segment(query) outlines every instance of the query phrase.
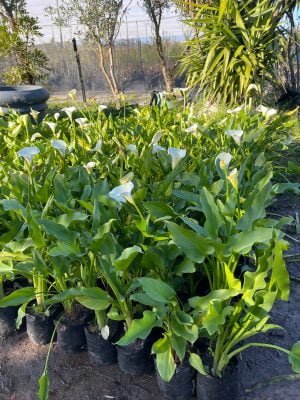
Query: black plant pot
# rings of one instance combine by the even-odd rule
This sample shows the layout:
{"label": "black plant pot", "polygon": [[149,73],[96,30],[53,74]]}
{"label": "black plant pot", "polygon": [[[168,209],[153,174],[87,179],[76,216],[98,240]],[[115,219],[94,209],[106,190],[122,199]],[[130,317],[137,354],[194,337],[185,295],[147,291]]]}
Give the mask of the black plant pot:
{"label": "black plant pot", "polygon": [[181,364],[177,366],[175,373],[170,382],[165,382],[160,376],[157,370],[156,371],[157,382],[160,389],[162,393],[167,399],[174,400],[189,400],[192,398],[194,390],[194,386],[195,371],[189,365]]}
{"label": "black plant pot", "polygon": [[140,375],[149,373],[153,371],[154,367],[153,357],[150,355],[153,340],[148,337],[146,340],[137,339],[132,343],[126,346],[117,346],[117,351],[118,363],[120,368],[122,372],[132,375]]}
{"label": "black plant pot", "polygon": [[0,309],[0,337],[5,337],[5,338],[9,336],[16,331],[16,320],[18,312],[18,307],[12,306],[11,307],[1,308]]}
{"label": "black plant pot", "polygon": [[38,345],[43,345],[48,344],[51,340],[52,335],[54,330],[54,324],[52,316],[47,316],[42,313],[37,313],[32,309],[28,309],[26,315],[26,319],[27,333],[30,341]]}
{"label": "black plant pot", "polygon": [[96,333],[92,333],[85,327],[85,333],[87,344],[87,349],[90,360],[95,363],[101,365],[109,365],[113,364],[117,362],[117,351],[115,345],[111,343],[110,338],[106,340],[102,337],[100,333],[94,332]]}
{"label": "black plant pot", "polygon": [[196,385],[197,397],[198,400],[239,400],[239,379],[238,366],[232,365],[227,368],[223,377],[221,378],[216,378],[209,375],[206,376],[198,373],[197,376],[197,381]]}
{"label": "black plant pot", "polygon": [[66,319],[61,319],[57,327],[57,343],[62,349],[68,353],[77,353],[86,350],[86,339],[84,331],[84,327],[85,321],[70,320]]}

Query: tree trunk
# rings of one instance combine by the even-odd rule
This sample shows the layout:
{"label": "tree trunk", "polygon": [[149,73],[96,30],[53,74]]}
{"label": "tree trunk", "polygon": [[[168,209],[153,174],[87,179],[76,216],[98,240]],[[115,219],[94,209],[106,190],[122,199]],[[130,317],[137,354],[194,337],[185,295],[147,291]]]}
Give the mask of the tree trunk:
{"label": "tree trunk", "polygon": [[110,76],[105,67],[104,63],[104,59],[103,48],[99,42],[98,45],[98,54],[99,64],[100,68],[109,87],[114,97],[117,98],[118,93],[116,93],[115,89],[114,84]]}
{"label": "tree trunk", "polygon": [[114,87],[114,92],[115,90],[116,95],[119,95],[120,91],[116,78],[115,73],[115,66],[113,50],[113,46],[114,45],[110,44],[108,49],[109,59],[109,67],[111,80]]}
{"label": "tree trunk", "polygon": [[159,31],[159,27],[155,25],[155,37],[157,50],[159,57],[161,61],[161,66],[164,79],[167,92],[171,92],[173,89],[173,78],[172,73],[170,69],[167,64],[165,56],[163,49],[161,37]]}

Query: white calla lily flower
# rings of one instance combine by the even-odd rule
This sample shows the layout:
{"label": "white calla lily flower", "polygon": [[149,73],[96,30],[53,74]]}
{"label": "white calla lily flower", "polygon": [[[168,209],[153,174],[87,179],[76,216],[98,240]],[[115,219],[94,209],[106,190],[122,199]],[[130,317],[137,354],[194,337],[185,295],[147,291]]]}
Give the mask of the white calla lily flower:
{"label": "white calla lily flower", "polygon": [[98,109],[100,112],[108,108],[106,105],[101,104],[101,105],[98,106]]}
{"label": "white calla lily flower", "polygon": [[127,150],[132,153],[137,155],[138,153],[137,146],[134,144],[128,144],[127,146]]}
{"label": "white calla lily flower", "polygon": [[40,153],[40,149],[38,147],[34,146],[30,147],[26,147],[22,149],[17,152],[18,155],[23,158],[29,163],[31,163],[35,155],[39,154]]}
{"label": "white calla lily flower", "polygon": [[188,133],[194,133],[196,132],[198,128],[198,124],[196,123],[192,125],[188,128],[184,130]]}
{"label": "white calla lily flower", "polygon": [[77,118],[76,117],[75,122],[77,122],[80,127],[83,128],[89,125],[88,123],[88,119],[86,118]]}
{"label": "white calla lily flower", "polygon": [[53,133],[54,135],[56,128],[57,124],[54,122],[46,121],[45,124],[47,124]]}
{"label": "white calla lily flower", "polygon": [[134,187],[134,184],[130,181],[126,183],[116,187],[113,189],[108,193],[109,197],[113,199],[118,202],[122,203],[126,203],[127,199],[131,199],[131,192]]}
{"label": "white calla lily flower", "polygon": [[177,165],[186,155],[186,150],[184,149],[180,149],[172,147],[169,147],[168,150],[168,154],[171,155],[172,161],[172,169],[174,169]]}
{"label": "white calla lily flower", "polygon": [[233,109],[229,109],[226,111],[228,114],[232,114],[240,112],[243,108],[242,106],[239,106]]}
{"label": "white calla lily flower", "polygon": [[60,117],[60,113],[56,112],[54,115],[54,118],[57,122]]}
{"label": "white calla lily flower", "polygon": [[96,165],[96,162],[91,161],[89,162],[88,163],[84,165],[84,169],[85,168],[89,171],[93,169]]}
{"label": "white calla lily flower", "polygon": [[32,142],[37,139],[40,138],[44,137],[39,133],[37,132],[35,133],[31,136],[30,142],[31,141]]}
{"label": "white calla lily flower", "polygon": [[152,138],[151,143],[150,141],[150,145],[154,145],[153,146],[158,144],[158,143],[162,137],[163,136],[161,132],[159,130]]}
{"label": "white calla lily flower", "polygon": [[266,107],[262,105],[259,105],[256,109],[257,111],[262,113],[265,118],[268,118],[276,114],[277,114],[277,110],[275,109]]}
{"label": "white calla lily flower", "polygon": [[224,152],[222,152],[218,154],[215,160],[215,162],[216,166],[219,159],[220,165],[220,166],[222,169],[226,169],[229,165],[232,159],[232,155],[230,153]]}
{"label": "white calla lily flower", "polygon": [[227,130],[226,129],[225,134],[232,137],[237,145],[239,145],[241,144],[241,140],[244,133],[244,131],[242,130]]}
{"label": "white calla lily flower", "polygon": [[76,107],[66,107],[68,108],[63,108],[62,111],[64,111],[66,113],[70,120],[72,120],[72,114],[77,110]]}
{"label": "white calla lily flower", "polygon": [[67,145],[65,141],[61,140],[52,140],[51,142],[51,146],[58,151],[63,156],[65,156],[67,148]]}
{"label": "white calla lily flower", "polygon": [[159,145],[155,144],[154,144],[152,149],[152,153],[155,154],[159,151],[166,151],[166,148],[163,147]]}
{"label": "white calla lily flower", "polygon": [[99,139],[96,144],[94,148],[90,151],[101,153],[102,153],[102,139]]}
{"label": "white calla lily flower", "polygon": [[235,190],[238,191],[238,172],[237,168],[234,168],[227,177],[227,178],[230,182]]}

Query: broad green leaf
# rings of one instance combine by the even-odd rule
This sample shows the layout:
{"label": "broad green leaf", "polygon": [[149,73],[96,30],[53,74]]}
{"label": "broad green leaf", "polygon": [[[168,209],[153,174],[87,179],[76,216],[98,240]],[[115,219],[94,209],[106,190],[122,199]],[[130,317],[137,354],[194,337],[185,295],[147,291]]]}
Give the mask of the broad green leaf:
{"label": "broad green leaf", "polygon": [[170,342],[173,349],[175,350],[176,354],[182,363],[183,359],[184,360],[186,353],[187,344],[187,340],[184,338],[175,334],[176,333],[172,333],[170,336]]}
{"label": "broad green leaf", "polygon": [[0,261],[28,261],[32,260],[32,257],[19,252],[13,253],[3,251],[1,252],[0,253]]}
{"label": "broad green leaf", "polygon": [[241,254],[247,254],[252,248],[255,243],[260,243],[268,241],[272,238],[273,234],[273,229],[266,228],[260,227],[255,227],[249,231],[241,232],[231,237],[228,242],[228,247],[232,249],[235,252]]}
{"label": "broad green leaf", "polygon": [[175,372],[176,368],[176,364],[173,356],[171,346],[166,352],[160,353],[156,355],[156,366],[159,374],[164,381],[169,382],[172,378]]}
{"label": "broad green leaf", "polygon": [[124,249],[120,257],[115,260],[113,264],[118,270],[125,271],[131,264],[138,254],[139,254],[143,253],[142,249],[138,246],[135,246]]}
{"label": "broad green leaf", "polygon": [[157,218],[162,218],[166,216],[175,216],[177,215],[173,209],[173,208],[162,202],[157,201],[153,202],[147,202],[143,204],[146,209],[147,209],[149,213]]}
{"label": "broad green leaf", "polygon": [[38,399],[41,400],[48,400],[49,392],[49,378],[47,370],[44,370],[43,374],[40,377],[38,381],[39,386],[38,395]]}
{"label": "broad green leaf", "polygon": [[73,213],[63,214],[56,218],[56,222],[59,224],[64,225],[67,229],[71,223],[81,221],[79,222],[86,221],[89,217],[89,215],[81,212],[71,212]]}
{"label": "broad green leaf", "polygon": [[291,364],[292,368],[296,373],[300,373],[300,342],[296,342],[292,347],[289,354],[289,361]]}
{"label": "broad green leaf", "polygon": [[44,229],[46,233],[53,236],[58,240],[64,242],[73,243],[76,238],[79,234],[79,233],[70,230],[63,225],[57,223],[51,220],[41,219],[39,219],[38,222]]}
{"label": "broad green leaf", "polygon": [[168,229],[173,240],[176,245],[193,261],[198,263],[203,262],[206,255],[212,255],[214,252],[214,248],[211,243],[211,241],[200,235],[194,232],[181,227],[176,224],[172,222],[166,222]]}
{"label": "broad green leaf", "polygon": [[0,308],[3,308],[11,306],[18,306],[24,303],[28,303],[29,302],[35,298],[35,291],[33,287],[27,287],[25,288],[17,289],[10,294],[0,300]]}
{"label": "broad green leaf", "polygon": [[76,288],[72,288],[65,291],[57,294],[53,296],[46,302],[51,304],[71,299],[75,299],[87,308],[95,310],[104,310],[108,308],[111,303],[111,299],[107,292],[97,287],[89,288],[81,287]]}
{"label": "broad green leaf", "polygon": [[171,300],[175,298],[176,294],[175,290],[173,288],[162,281],[156,279],[144,277],[145,278],[139,278],[138,280],[142,286],[143,289],[148,296],[158,302],[163,303],[167,303]]}
{"label": "broad green leaf", "polygon": [[288,249],[289,245],[288,242],[281,240],[275,240],[274,248],[272,254],[273,252],[272,273],[270,283],[270,288],[274,287],[278,292],[278,297],[283,300],[288,301],[289,297],[290,289],[290,280],[289,276],[283,256],[283,251]]}
{"label": "broad green leaf", "polygon": [[181,276],[185,273],[193,273],[196,271],[195,264],[192,260],[187,257],[185,257],[183,261],[179,264],[174,267],[174,272],[175,270],[176,275]]}
{"label": "broad green leaf", "polygon": [[204,187],[201,192],[201,202],[203,211],[206,217],[206,220],[204,226],[205,229],[209,234],[212,238],[217,238],[219,230],[223,223],[222,217],[211,193]]}
{"label": "broad green leaf", "polygon": [[45,246],[45,241],[39,225],[38,224],[31,211],[30,205],[28,205],[27,208],[27,221],[28,225],[29,233],[37,249],[41,248]]}
{"label": "broad green leaf", "polygon": [[156,354],[165,352],[169,349],[170,345],[170,341],[168,336],[166,335],[164,335],[164,336],[156,341],[152,346],[152,348],[151,353]]}
{"label": "broad green leaf", "polygon": [[184,324],[180,322],[174,318],[172,318],[171,323],[171,329],[177,336],[182,337],[192,344],[195,343],[198,338],[198,328],[196,324],[191,325],[189,324]]}
{"label": "broad green leaf", "polygon": [[202,321],[202,325],[207,331],[209,335],[214,335],[218,330],[220,325],[224,325],[226,321],[226,317],[232,313],[233,309],[233,307],[228,306],[224,307],[220,302],[212,301],[211,301],[208,308],[207,312]]}
{"label": "broad green leaf", "polygon": [[23,206],[21,204],[18,200],[14,199],[5,199],[0,201],[0,204],[2,204],[4,210],[7,211],[14,211],[19,215],[21,215],[25,220],[26,216],[26,208]]}
{"label": "broad green leaf", "polygon": [[145,293],[135,293],[130,296],[130,300],[136,301],[137,302],[141,304],[149,306],[154,307],[161,305],[161,303],[157,301],[156,301]]}
{"label": "broad green leaf", "polygon": [[241,290],[241,281],[238,279],[234,277],[234,275],[230,269],[227,264],[225,264],[224,269],[225,271],[226,281],[229,289],[231,289],[239,291]]}
{"label": "broad green leaf", "polygon": [[80,255],[80,253],[79,249],[77,245],[72,243],[58,243],[58,244],[49,250],[48,254],[53,257],[55,257],[62,256],[67,257],[71,255]]}
{"label": "broad green leaf", "polygon": [[207,375],[207,373],[203,364],[202,360],[198,354],[194,353],[190,353],[189,362],[192,367],[198,372],[203,375]]}
{"label": "broad green leaf", "polygon": [[21,325],[26,314],[26,309],[28,305],[28,303],[26,302],[19,307],[18,312],[17,318],[16,321],[16,328],[19,329]]}
{"label": "broad green leaf", "polygon": [[197,296],[189,299],[189,304],[194,308],[198,310],[203,312],[207,311],[211,301],[224,301],[236,296],[240,294],[240,290],[230,289],[221,289],[210,292],[208,295],[201,297]]}
{"label": "broad green leaf", "polygon": [[143,318],[133,320],[126,333],[116,344],[123,346],[125,346],[133,342],[137,339],[144,339],[148,336],[155,325],[157,320],[154,312],[147,310],[143,313]]}

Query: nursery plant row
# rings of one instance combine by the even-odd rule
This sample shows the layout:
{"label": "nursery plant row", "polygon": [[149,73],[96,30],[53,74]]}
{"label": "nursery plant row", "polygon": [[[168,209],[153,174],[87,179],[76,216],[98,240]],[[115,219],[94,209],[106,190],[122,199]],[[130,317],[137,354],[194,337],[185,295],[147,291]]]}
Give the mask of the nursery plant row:
{"label": "nursery plant row", "polygon": [[[281,183],[282,174],[273,161],[289,142],[297,123],[293,113],[277,114],[275,110],[261,106],[255,110],[246,105],[219,113],[204,112],[195,105],[186,105],[183,110],[154,107],[86,110],[73,107],[49,115],[40,123],[37,114],[0,116],[1,167],[0,174],[0,336],[7,336],[20,327],[25,316],[28,336],[35,344],[45,345],[55,338],[62,349],[72,352],[82,351],[87,346],[91,360],[102,365],[118,362],[122,371],[131,374],[149,373],[156,366],[158,383],[165,396],[174,399],[190,399],[193,394],[193,380],[197,380],[197,399],[239,398],[237,373],[239,354],[251,346],[266,347],[286,353],[294,371],[300,373],[300,343],[295,343],[290,350],[281,348],[272,343],[256,342],[254,336],[280,327],[271,323],[270,313],[277,299],[288,301],[290,284],[283,253],[289,248],[283,230],[284,225],[296,223],[289,217],[274,217],[267,212],[276,195],[288,190],[300,193],[299,185],[288,182]],[[47,399],[48,376],[45,370],[40,382],[39,399]]]}

